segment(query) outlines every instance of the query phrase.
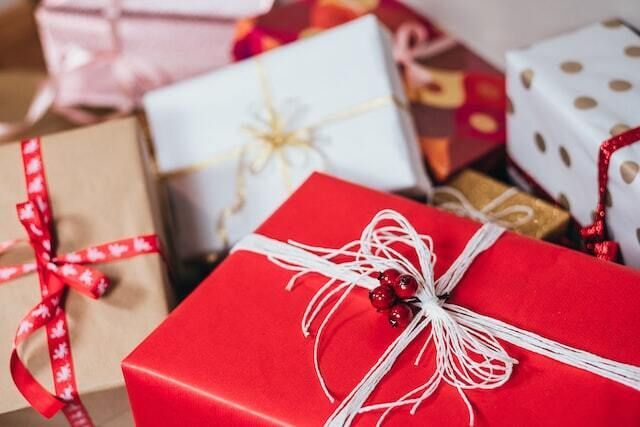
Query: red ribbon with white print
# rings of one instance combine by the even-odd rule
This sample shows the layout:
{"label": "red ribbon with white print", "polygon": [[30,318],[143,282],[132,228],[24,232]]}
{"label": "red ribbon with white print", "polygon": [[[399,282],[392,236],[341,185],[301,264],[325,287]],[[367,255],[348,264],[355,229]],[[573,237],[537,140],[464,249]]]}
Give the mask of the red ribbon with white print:
{"label": "red ribbon with white print", "polygon": [[580,229],[580,235],[584,243],[587,250],[597,258],[609,261],[618,261],[620,257],[618,242],[608,238],[606,222],[606,208],[607,190],[609,174],[609,167],[612,155],[618,150],[632,144],[640,141],[640,126],[615,136],[603,142],[600,146],[598,158],[598,200],[593,223]]}
{"label": "red ribbon with white print", "polygon": [[[10,362],[11,375],[18,389],[33,408],[49,419],[62,409],[71,427],[86,427],[94,425],[79,397],[74,371],[67,322],[64,307],[65,295],[68,288],[95,299],[101,297],[108,289],[109,279],[98,270],[86,265],[108,262],[145,254],[160,253],[160,245],[156,234],[144,235],[120,240],[61,255],[56,255],[53,229],[52,212],[47,188],[39,137],[23,141],[21,146],[28,197],[27,202],[17,204],[18,216],[27,233],[28,241],[35,253],[35,262],[0,267],[0,284],[33,272],[38,274],[42,300],[21,319],[15,336]],[[46,328],[50,360],[54,379],[55,394],[51,393],[35,379],[19,356],[18,347],[42,326]],[[0,242],[0,254],[18,244],[25,240],[11,240],[6,242]]]}

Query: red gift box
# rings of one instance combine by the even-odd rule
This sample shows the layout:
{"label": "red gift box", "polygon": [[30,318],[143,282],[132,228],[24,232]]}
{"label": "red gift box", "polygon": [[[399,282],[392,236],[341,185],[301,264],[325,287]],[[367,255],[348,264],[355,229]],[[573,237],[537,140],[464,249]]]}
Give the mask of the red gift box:
{"label": "red gift box", "polygon": [[[311,297],[326,279],[312,274],[288,293],[284,287],[293,274],[255,253],[237,250],[122,363],[134,416],[138,426],[224,425],[253,424],[321,425],[336,408],[323,394],[313,369],[313,339],[302,336],[300,320]],[[640,273],[625,267],[603,262],[564,248],[507,232],[476,259],[449,298],[450,302],[562,343],[623,363],[640,365],[640,318],[636,313],[640,302]],[[465,390],[474,410],[476,425],[506,426],[523,425],[550,426],[627,426],[640,424],[640,391],[501,341],[509,355],[518,360],[509,381],[494,390]],[[285,242],[289,240],[335,249],[357,238],[380,209],[392,209],[404,215],[420,233],[432,235],[436,255],[435,276],[439,277],[460,253],[480,225],[397,196],[387,195],[316,173],[255,233]],[[402,331],[389,327],[384,316],[372,309],[365,291],[357,288],[344,302],[324,330],[319,362],[330,390],[340,403]],[[420,338],[411,343],[373,393],[368,403],[393,401],[411,389],[424,383],[434,372],[434,347],[429,347],[421,364],[414,367],[414,360],[425,340]],[[468,413],[456,389],[443,383],[413,417],[405,407],[392,411],[385,425],[469,425]],[[380,414],[375,412],[357,416],[357,425],[374,425]]]}

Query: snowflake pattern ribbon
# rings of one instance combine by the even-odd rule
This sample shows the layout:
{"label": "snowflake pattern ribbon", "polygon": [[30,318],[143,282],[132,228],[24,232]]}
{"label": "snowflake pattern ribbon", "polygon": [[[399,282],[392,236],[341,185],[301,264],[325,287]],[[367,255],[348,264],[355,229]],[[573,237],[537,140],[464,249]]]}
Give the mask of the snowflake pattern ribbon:
{"label": "snowflake pattern ribbon", "polygon": [[[39,138],[33,138],[22,142],[21,146],[28,200],[17,205],[18,216],[28,236],[28,242],[34,250],[35,262],[0,267],[0,284],[33,272],[38,272],[42,300],[20,320],[14,340],[10,362],[11,374],[16,386],[33,408],[49,419],[61,409],[72,427],[86,427],[94,425],[79,398],[73,365],[67,322],[63,305],[67,287],[93,299],[101,297],[109,287],[109,279],[98,270],[86,265],[108,262],[145,254],[160,253],[160,245],[156,235],[144,235],[120,240],[61,255],[56,255],[53,237],[53,221],[43,164]],[[54,380],[55,395],[51,393],[36,380],[19,357],[18,347],[42,326],[46,328],[50,359]],[[23,240],[11,240],[6,242],[0,242],[0,254],[23,242]]]}

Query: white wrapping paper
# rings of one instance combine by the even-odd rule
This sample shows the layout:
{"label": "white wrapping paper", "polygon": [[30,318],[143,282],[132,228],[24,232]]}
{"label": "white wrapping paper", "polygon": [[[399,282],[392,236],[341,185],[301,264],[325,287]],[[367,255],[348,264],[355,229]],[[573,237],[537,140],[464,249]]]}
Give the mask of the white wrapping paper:
{"label": "white wrapping paper", "polygon": [[504,69],[504,58],[507,51],[516,48],[522,48],[542,39],[559,35],[566,31],[609,17],[620,16],[636,27],[640,27],[640,2],[636,0],[487,0],[478,1],[457,0],[399,0],[434,20],[452,35],[457,37],[482,57],[499,68]]}
{"label": "white wrapping paper", "polygon": [[[333,115],[340,115],[376,100],[381,101],[377,107],[319,126],[311,141],[312,148],[288,147],[281,151],[291,164],[287,169],[288,180],[284,178],[280,160],[272,156],[258,173],[252,173],[246,167],[242,174],[246,180],[246,204],[225,222],[231,244],[253,230],[312,172],[317,169],[379,189],[423,195],[430,187],[419,153],[415,131],[408,112],[391,101],[393,97],[401,104],[407,103],[391,53],[389,36],[373,16],[367,16],[318,35],[261,55],[257,60],[247,60],[210,74],[147,94],[144,103],[153,136],[160,173],[167,174],[207,159],[218,159],[216,163],[198,172],[168,178],[178,250],[184,258],[222,249],[223,243],[216,231],[221,212],[234,204],[238,190],[238,157],[232,151],[257,141],[242,130],[244,126],[265,127],[259,121],[266,116],[265,86],[271,97],[273,107],[282,118],[288,119],[287,130],[295,130],[320,122]],[[259,150],[248,153],[249,164],[254,165],[260,155]]]}
{"label": "white wrapping paper", "polygon": [[[507,56],[507,89],[514,111],[508,115],[508,152],[512,159],[548,193],[558,201],[568,206],[573,217],[582,225],[590,224],[597,202],[597,158],[600,144],[614,134],[640,125],[640,37],[626,27],[608,20],[553,39],[536,44],[528,49],[510,52]],[[611,206],[607,208],[607,221],[611,238],[619,242],[625,263],[640,268],[640,142],[615,151],[609,169],[609,189]]]}

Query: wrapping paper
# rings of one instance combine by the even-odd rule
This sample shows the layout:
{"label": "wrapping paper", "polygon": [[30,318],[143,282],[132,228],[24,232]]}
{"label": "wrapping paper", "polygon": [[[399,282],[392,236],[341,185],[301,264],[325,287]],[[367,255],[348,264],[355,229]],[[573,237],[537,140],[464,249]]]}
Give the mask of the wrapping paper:
{"label": "wrapping paper", "polygon": [[505,69],[505,53],[511,49],[524,47],[542,39],[555,36],[570,29],[589,24],[597,20],[615,16],[623,17],[636,27],[640,27],[640,10],[636,0],[586,1],[580,0],[545,0],[533,2],[525,0],[493,0],[470,3],[463,0],[456,0],[443,2],[438,0],[399,0],[403,3],[432,18],[445,29],[461,39],[475,51],[500,69]]}
{"label": "wrapping paper", "polygon": [[[430,186],[421,161],[415,134],[408,111],[400,106],[406,103],[399,77],[392,61],[387,34],[370,15],[322,34],[262,55],[259,59],[240,62],[217,72],[147,94],[144,103],[153,137],[160,174],[166,175],[173,210],[178,251],[184,258],[223,249],[223,242],[215,231],[222,211],[235,204],[242,179],[244,182],[245,202],[241,209],[226,220],[226,227],[231,244],[249,232],[269,215],[315,168],[384,190],[424,195]],[[332,116],[343,116],[337,120],[318,126],[312,134],[309,148],[290,146],[281,151],[289,165],[284,178],[281,162],[274,156],[263,162],[260,172],[250,171],[269,145],[265,143],[249,153],[244,163],[235,151],[257,142],[243,131],[248,125],[271,132],[266,115],[270,103],[285,123],[284,127],[292,131],[321,122]],[[357,114],[344,114],[380,99],[381,104]],[[208,159],[212,163],[195,173],[189,169]],[[188,174],[169,175],[185,169]],[[266,92],[273,100],[267,103]],[[239,163],[247,166],[240,171]]]}
{"label": "wrapping paper", "polygon": [[443,182],[467,167],[472,167],[487,172],[497,171],[504,163],[506,121],[505,117],[506,99],[503,76],[463,45],[458,45],[452,49],[433,58],[423,61],[424,69],[432,75],[432,81],[424,86],[413,87],[407,85],[408,96],[412,103],[412,113],[418,129],[422,151],[432,177],[439,182]]}
{"label": "wrapping paper", "polygon": [[[531,237],[547,240],[555,240],[565,234],[570,218],[569,214],[565,211],[540,199],[523,192],[518,192],[496,208],[501,210],[516,205],[527,206],[533,210],[533,218],[528,222],[512,229],[516,232]],[[510,187],[482,173],[469,169],[460,173],[450,180],[446,185],[459,190],[474,207],[479,210],[508,190]],[[442,194],[436,192],[433,199],[433,204],[438,207],[447,202],[457,202],[450,195]],[[511,221],[517,220],[521,214],[511,214],[505,218]]]}
{"label": "wrapping paper", "polygon": [[[155,193],[146,169],[148,159],[140,141],[135,119],[127,119],[42,138],[42,147],[60,254],[81,248],[143,233],[156,233],[162,236]],[[94,301],[71,290],[67,295],[66,306],[78,390],[94,421],[99,425],[125,412],[128,406],[123,390],[123,382],[119,364],[121,359],[167,315],[171,298],[165,275],[165,266],[158,255],[149,255],[96,266],[112,280],[112,287],[100,300]],[[47,422],[30,408],[14,385],[9,370],[9,358],[16,329],[20,320],[40,299],[37,275],[32,274],[0,285],[0,364],[3,368],[0,372],[0,425],[68,425],[62,414]],[[15,205],[26,199],[21,157],[19,144],[12,143],[0,146],[0,217],[0,241],[25,237],[25,233],[17,218]],[[45,336],[41,332],[22,345],[21,355],[38,380],[51,391],[53,382]],[[26,244],[1,255],[2,266],[33,260],[33,252]]]}
{"label": "wrapping paper", "polygon": [[[512,108],[508,118],[508,152],[513,161],[548,194],[567,208],[579,224],[588,225],[592,220],[592,213],[596,208],[598,193],[597,175],[598,171],[597,158],[601,143],[612,136],[640,124],[640,37],[618,21],[607,21],[586,27],[560,37],[539,43],[525,50],[511,52],[508,56],[508,90]],[[623,259],[630,265],[640,267],[640,179],[638,175],[640,160],[640,144],[636,143],[619,150],[613,155],[609,173],[607,220],[610,237],[620,243]]]}
{"label": "wrapping paper", "polygon": [[[122,364],[135,422],[140,427],[156,425],[321,425],[336,407],[325,398],[313,370],[313,337],[304,339],[299,322],[311,297],[326,280],[310,276],[288,293],[284,288],[293,273],[276,266],[261,255],[240,251],[232,253]],[[565,344],[584,349],[636,366],[640,361],[636,337],[640,329],[638,315],[640,273],[620,265],[602,262],[577,252],[508,232],[488,251],[476,259],[451,296],[450,302]],[[467,391],[476,415],[476,426],[536,425],[631,426],[640,422],[640,392],[503,342],[508,353],[519,361],[509,382],[495,390]],[[437,259],[435,275],[442,275],[480,225],[473,222],[403,198],[370,190],[316,173],[256,232],[280,241],[290,240],[333,249],[360,237],[363,228],[381,208],[394,209],[406,217],[419,232],[432,235]],[[341,402],[399,334],[371,306],[365,290],[356,290],[344,302],[323,331],[324,343],[320,348],[320,363],[330,391]],[[442,384],[434,396],[412,417],[407,409],[393,411],[385,426],[421,425],[468,426],[468,412],[455,389]],[[372,402],[391,402],[429,377],[433,371],[433,349],[429,349],[418,368],[413,363],[424,341],[418,338],[409,346],[374,393]],[[356,425],[373,426],[379,415],[370,413],[356,418]],[[610,292],[612,283],[616,283],[616,292]]]}
{"label": "wrapping paper", "polygon": [[[59,82],[56,104],[62,106],[116,107],[128,103],[131,97],[123,73],[122,66],[131,69],[136,77],[136,91],[143,91],[209,71],[229,62],[230,56],[229,50],[233,34],[233,18],[240,18],[245,13],[259,13],[267,10],[271,2],[264,1],[248,3],[236,2],[222,7],[222,2],[206,3],[201,1],[179,2],[165,2],[131,1],[123,2],[120,16],[117,20],[117,32],[120,46],[116,46],[112,36],[111,27],[102,10],[93,8],[110,2],[89,0],[82,2],[50,1],[38,8],[36,15],[48,70],[50,75]],[[108,56],[119,49],[121,63],[114,65],[114,60],[109,60]],[[216,12],[225,13],[224,17],[216,16]],[[73,78],[63,78],[73,73]],[[82,72],[77,71],[82,66]]]}
{"label": "wrapping paper", "polygon": [[236,60],[242,60],[290,42],[311,36],[369,13],[374,14],[390,31],[395,32],[400,25],[408,21],[419,22],[427,27],[433,34],[441,34],[427,19],[420,16],[396,0],[381,0],[361,2],[356,2],[345,0],[300,0],[273,9],[265,14],[241,20],[236,24],[236,31],[233,47],[233,55]]}
{"label": "wrapping paper", "polygon": [[[273,4],[273,0],[244,0],[240,2],[230,2],[222,0],[192,0],[170,1],[138,0],[118,0],[117,5],[127,12],[191,16],[195,17],[202,16],[235,19],[245,17],[250,14],[263,13],[269,10]],[[59,7],[80,10],[96,10],[111,6],[115,0],[43,0],[44,5],[51,7]]]}
{"label": "wrapping paper", "polygon": [[[443,53],[422,60],[423,70],[430,74],[432,79],[428,84],[418,85],[405,81],[407,94],[411,102],[412,114],[417,127],[422,151],[432,177],[439,182],[445,181],[454,174],[469,166],[489,172],[503,165],[506,122],[504,113],[506,104],[503,76],[494,68],[461,43]],[[416,22],[425,27],[432,41],[444,36],[442,32],[427,19],[395,0],[385,0],[369,2],[354,2],[335,0],[307,0],[276,8],[264,15],[238,22],[233,51],[235,59],[243,59],[296,40],[310,36],[368,13],[375,14],[390,31],[397,32],[402,24]]]}

